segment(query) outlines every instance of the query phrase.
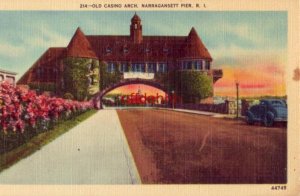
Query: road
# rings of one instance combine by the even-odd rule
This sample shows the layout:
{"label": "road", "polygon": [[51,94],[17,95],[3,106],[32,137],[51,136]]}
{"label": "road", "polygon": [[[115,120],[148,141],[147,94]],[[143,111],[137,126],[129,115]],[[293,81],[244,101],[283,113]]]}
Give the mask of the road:
{"label": "road", "polygon": [[231,119],[218,118],[202,115],[163,110],[155,110],[131,109],[129,110],[117,110],[119,117],[127,138],[143,183],[220,183],[224,184],[229,183],[269,183],[274,184],[287,182],[287,131],[286,127],[276,127],[268,128],[257,125],[249,126],[244,122]]}
{"label": "road", "polygon": [[22,160],[8,169],[0,173],[0,184],[135,184],[140,183],[140,179],[125,137],[116,112],[115,110],[101,110],[91,117],[41,149],[32,155]]}

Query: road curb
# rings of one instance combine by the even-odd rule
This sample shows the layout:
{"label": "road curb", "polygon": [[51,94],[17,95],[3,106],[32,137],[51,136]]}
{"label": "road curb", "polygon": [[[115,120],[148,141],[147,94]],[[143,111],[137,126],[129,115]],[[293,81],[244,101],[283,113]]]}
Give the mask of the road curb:
{"label": "road curb", "polygon": [[[131,151],[125,134],[122,126],[120,122],[119,117],[118,118],[118,123],[117,121],[119,128],[120,126],[121,135],[123,143],[123,150],[126,158],[129,171],[131,178],[132,184],[142,184],[142,182],[138,171],[136,165]],[[115,109],[117,117],[118,115]]]}
{"label": "road curb", "polygon": [[241,116],[237,119],[236,118],[235,116],[230,116],[225,114],[213,113],[208,112],[204,111],[199,111],[183,109],[179,109],[163,108],[156,108],[154,109],[165,110],[177,112],[180,112],[184,113],[200,115],[209,116],[216,118],[220,118],[232,120],[236,120],[244,121],[245,119],[245,117]]}

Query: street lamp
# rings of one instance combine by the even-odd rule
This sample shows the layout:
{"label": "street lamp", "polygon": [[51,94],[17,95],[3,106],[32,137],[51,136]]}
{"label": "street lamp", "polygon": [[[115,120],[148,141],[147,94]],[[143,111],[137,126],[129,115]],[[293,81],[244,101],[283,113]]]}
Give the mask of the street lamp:
{"label": "street lamp", "polygon": [[175,103],[174,101],[175,97],[174,98],[175,91],[173,90],[171,91],[172,95],[172,107],[174,111],[174,107]]}
{"label": "street lamp", "polygon": [[239,116],[239,83],[240,82],[236,81],[236,100],[237,108],[236,117],[238,120]]}

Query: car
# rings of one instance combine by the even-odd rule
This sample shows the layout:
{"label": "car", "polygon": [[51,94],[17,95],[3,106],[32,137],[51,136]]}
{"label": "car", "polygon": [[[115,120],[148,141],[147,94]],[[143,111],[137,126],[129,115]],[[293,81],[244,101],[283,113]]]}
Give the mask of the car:
{"label": "car", "polygon": [[264,99],[260,100],[259,104],[251,106],[246,112],[246,122],[250,125],[254,124],[255,122],[259,122],[263,125],[267,127],[271,127],[276,122],[287,122],[287,105],[285,100],[275,99]]}

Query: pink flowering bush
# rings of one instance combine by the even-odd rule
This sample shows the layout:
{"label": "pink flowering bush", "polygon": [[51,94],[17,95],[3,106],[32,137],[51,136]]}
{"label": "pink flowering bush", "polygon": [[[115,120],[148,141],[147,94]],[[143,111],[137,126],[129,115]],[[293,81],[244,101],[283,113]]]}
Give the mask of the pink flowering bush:
{"label": "pink flowering bush", "polygon": [[26,90],[21,88],[15,87],[6,82],[2,82],[0,85],[0,130],[2,135],[9,135],[11,132],[15,135],[20,134],[26,132],[35,132],[45,131],[49,129],[53,125],[57,122],[61,120],[65,120],[73,117],[88,110],[93,108],[92,102],[82,102],[67,100],[60,98],[53,97],[49,97],[42,95],[36,95],[35,91]]}

